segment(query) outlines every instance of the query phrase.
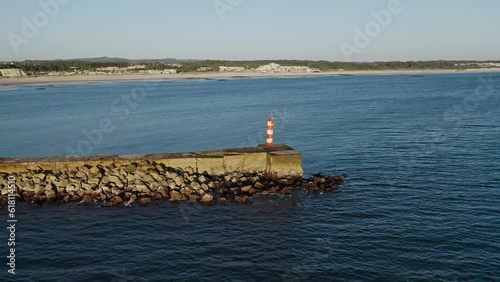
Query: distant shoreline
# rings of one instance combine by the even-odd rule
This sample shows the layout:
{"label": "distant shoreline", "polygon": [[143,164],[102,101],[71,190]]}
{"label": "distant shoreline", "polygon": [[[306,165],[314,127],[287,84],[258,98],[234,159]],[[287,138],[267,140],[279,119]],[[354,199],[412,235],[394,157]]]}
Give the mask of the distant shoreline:
{"label": "distant shoreline", "polygon": [[444,70],[380,70],[358,71],[343,71],[310,73],[269,73],[247,72],[216,72],[194,73],[165,74],[157,75],[140,74],[118,75],[85,75],[63,76],[42,76],[32,77],[4,78],[0,77],[0,86],[33,85],[60,84],[77,84],[107,82],[126,82],[152,80],[166,80],[170,81],[183,80],[223,79],[246,78],[253,78],[310,77],[333,76],[378,75],[395,75],[404,74],[411,75],[434,74],[471,73],[477,73],[500,72],[500,68],[484,68],[480,69],[454,70],[442,69]]}

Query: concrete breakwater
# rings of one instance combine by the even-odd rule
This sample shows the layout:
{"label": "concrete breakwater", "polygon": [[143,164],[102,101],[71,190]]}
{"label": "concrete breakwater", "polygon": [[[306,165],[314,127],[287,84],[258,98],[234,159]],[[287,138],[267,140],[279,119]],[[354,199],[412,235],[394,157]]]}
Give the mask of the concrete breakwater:
{"label": "concrete breakwater", "polygon": [[0,183],[2,202],[7,202],[9,181],[15,179],[17,199],[38,207],[46,202],[103,202],[105,206],[115,206],[128,205],[133,202],[145,205],[154,200],[184,201],[199,202],[206,204],[233,202],[248,202],[251,196],[257,194],[267,195],[273,193],[289,194],[295,189],[302,189],[312,193],[334,191],[343,180],[339,177],[315,175],[309,179],[302,179],[301,154],[284,144],[267,147],[261,146],[254,148],[247,148],[195,153],[173,154],[49,158],[23,159],[0,159]]}

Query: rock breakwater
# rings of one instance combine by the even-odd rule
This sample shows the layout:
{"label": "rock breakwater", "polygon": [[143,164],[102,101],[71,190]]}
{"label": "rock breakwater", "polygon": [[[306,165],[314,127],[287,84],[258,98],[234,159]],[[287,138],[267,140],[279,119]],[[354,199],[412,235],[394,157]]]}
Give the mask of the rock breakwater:
{"label": "rock breakwater", "polygon": [[343,180],[340,176],[329,176],[315,175],[308,179],[304,179],[299,176],[278,176],[274,174],[258,172],[229,172],[217,175],[210,174],[206,171],[200,173],[191,167],[175,168],[153,161],[141,161],[118,166],[113,163],[109,165],[84,165],[76,167],[62,167],[56,170],[45,170],[40,167],[36,169],[27,169],[21,172],[7,173],[0,173],[1,202],[6,204],[8,191],[8,178],[16,178],[17,200],[28,203],[33,206],[40,206],[46,203],[59,203],[76,202],[80,203],[101,202],[103,206],[130,206],[134,201],[144,206],[153,201],[183,201],[198,202],[208,205],[230,203],[248,203],[253,195],[288,194],[297,189],[301,189],[311,193],[329,192],[336,190]]}

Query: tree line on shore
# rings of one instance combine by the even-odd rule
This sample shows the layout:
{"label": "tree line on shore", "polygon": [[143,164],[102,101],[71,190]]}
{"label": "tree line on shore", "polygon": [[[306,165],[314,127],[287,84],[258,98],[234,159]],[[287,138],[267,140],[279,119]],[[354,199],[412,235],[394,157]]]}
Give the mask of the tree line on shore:
{"label": "tree line on shore", "polygon": [[[145,66],[144,70],[154,70],[175,69],[179,72],[194,72],[202,70],[205,71],[219,71],[219,66],[238,67],[243,67],[250,70],[266,64],[275,63],[285,66],[306,66],[324,71],[341,70],[407,70],[430,69],[468,69],[485,67],[484,62],[474,61],[448,61],[444,60],[436,61],[404,61],[376,62],[338,62],[322,61],[300,60],[263,60],[241,61],[208,60],[192,61],[193,60],[174,64],[150,61],[146,62],[140,62],[140,64]],[[80,60],[53,60],[51,61],[29,61],[0,63],[0,69],[9,68],[15,68],[23,70],[26,74],[35,74],[49,72],[55,72],[92,71],[102,67],[114,67],[123,68],[135,64],[130,62],[123,61],[117,62],[92,62]],[[492,63],[500,63],[500,61],[488,61]]]}

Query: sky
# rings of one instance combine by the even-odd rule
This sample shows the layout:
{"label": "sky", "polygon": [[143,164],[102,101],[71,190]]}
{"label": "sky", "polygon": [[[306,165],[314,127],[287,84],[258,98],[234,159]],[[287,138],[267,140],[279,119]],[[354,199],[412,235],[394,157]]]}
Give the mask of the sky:
{"label": "sky", "polygon": [[398,61],[421,60],[500,60],[500,38],[498,30],[500,26],[500,0],[280,0],[47,0],[0,0],[0,61],[26,60],[65,59],[109,56],[132,59],[161,58],[241,60],[274,59],[294,59],[340,61]]}

